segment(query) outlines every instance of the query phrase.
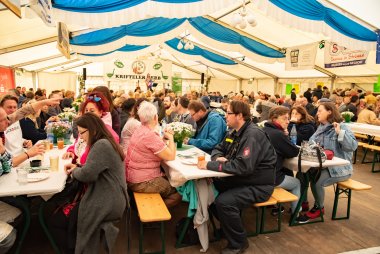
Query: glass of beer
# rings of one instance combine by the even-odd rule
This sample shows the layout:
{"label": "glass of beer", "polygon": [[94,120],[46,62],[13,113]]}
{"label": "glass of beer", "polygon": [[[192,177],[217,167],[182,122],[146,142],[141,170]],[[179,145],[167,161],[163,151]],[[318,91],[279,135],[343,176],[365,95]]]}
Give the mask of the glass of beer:
{"label": "glass of beer", "polygon": [[50,141],[47,139],[43,141],[43,143],[45,146],[45,150],[48,151],[50,150]]}
{"label": "glass of beer", "polygon": [[51,156],[49,157],[50,161],[50,167],[51,171],[58,171],[59,167],[59,156]]}
{"label": "glass of beer", "polygon": [[57,138],[57,145],[58,149],[63,149],[64,147],[64,138]]}
{"label": "glass of beer", "polygon": [[206,160],[205,159],[205,153],[199,153],[197,159],[198,157],[198,162]]}

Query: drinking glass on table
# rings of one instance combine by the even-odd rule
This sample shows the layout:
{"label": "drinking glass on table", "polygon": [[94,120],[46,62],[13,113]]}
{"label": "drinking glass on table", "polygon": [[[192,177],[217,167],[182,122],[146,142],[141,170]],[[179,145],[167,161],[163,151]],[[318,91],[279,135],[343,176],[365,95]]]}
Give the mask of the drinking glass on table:
{"label": "drinking glass on table", "polygon": [[49,157],[50,161],[50,167],[51,171],[58,171],[59,167],[59,156],[57,155],[53,155],[55,156],[51,156]]}
{"label": "drinking glass on table", "polygon": [[20,185],[24,185],[27,184],[28,180],[28,176],[27,178],[28,172],[28,168],[24,167],[21,167],[16,169],[17,173],[17,180]]}
{"label": "drinking glass on table", "polygon": [[199,153],[197,158],[198,160],[198,164],[200,161],[204,161],[205,159],[205,153]]}
{"label": "drinking glass on table", "polygon": [[57,145],[58,149],[63,149],[64,147],[64,138],[57,138]]}

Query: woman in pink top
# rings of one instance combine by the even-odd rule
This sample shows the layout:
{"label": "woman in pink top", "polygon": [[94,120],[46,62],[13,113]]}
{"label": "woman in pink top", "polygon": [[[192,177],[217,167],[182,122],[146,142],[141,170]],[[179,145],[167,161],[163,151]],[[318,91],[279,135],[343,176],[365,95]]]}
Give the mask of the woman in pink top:
{"label": "woman in pink top", "polygon": [[[106,100],[103,94],[99,92],[95,92],[88,95],[86,100],[83,104],[80,114],[81,115],[89,112],[94,114],[101,118],[105,124],[106,128],[110,131],[116,142],[119,143],[119,137],[116,133],[112,128],[110,123],[107,120],[107,115],[109,115],[109,105],[108,100]],[[63,159],[72,158],[74,162],[81,164],[85,164],[89,150],[86,143],[79,136],[75,141],[73,145],[69,146],[65,154],[63,155]]]}
{"label": "woman in pink top", "polygon": [[128,147],[125,161],[126,167],[126,177],[129,188],[134,192],[153,193],[160,193],[167,207],[172,207],[179,203],[181,199],[181,197],[171,185],[162,172],[160,166],[162,160],[175,160],[176,149],[172,133],[165,131],[164,136],[165,142],[155,131],[158,121],[157,109],[152,103],[146,102],[142,102],[138,110],[138,114],[141,123],[141,127],[135,130],[132,136]]}

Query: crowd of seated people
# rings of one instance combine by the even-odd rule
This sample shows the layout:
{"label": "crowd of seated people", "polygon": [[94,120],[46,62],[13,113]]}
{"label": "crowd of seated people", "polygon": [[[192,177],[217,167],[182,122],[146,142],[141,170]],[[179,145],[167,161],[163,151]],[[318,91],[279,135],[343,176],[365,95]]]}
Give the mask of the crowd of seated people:
{"label": "crowd of seated people", "polygon": [[[351,156],[357,145],[356,139],[341,117],[340,112],[350,111],[355,115],[351,120],[369,124],[379,125],[380,99],[372,94],[348,89],[337,89],[331,92],[326,88],[309,89],[302,94],[296,94],[295,89],[290,97],[242,91],[223,95],[219,92],[193,91],[178,95],[169,90],[141,92],[141,88],[133,92],[120,91],[116,93],[104,86],[98,86],[77,97],[70,91],[53,91],[47,96],[44,90],[23,92],[19,89],[12,89],[0,102],[0,112],[7,117],[23,106],[29,108],[31,103],[42,103],[46,97],[60,101],[51,105],[43,104],[39,109],[24,115],[3,129],[4,142],[0,146],[9,156],[8,163],[16,166],[25,160],[24,151],[30,156],[43,153],[37,142],[46,138],[46,124],[50,121],[59,121],[64,108],[72,106],[81,101],[73,127],[77,136],[62,157],[71,158],[73,163],[65,167],[67,174],[84,184],[85,190],[80,200],[70,208],[69,216],[62,211],[52,216],[49,225],[61,249],[69,254],[88,248],[93,250],[99,247],[91,241],[99,234],[98,227],[107,219],[120,219],[122,211],[127,205],[126,189],[135,192],[160,193],[166,205],[171,208],[178,204],[182,197],[170,183],[161,166],[162,161],[175,160],[177,151],[172,131],[165,128],[165,124],[178,121],[191,125],[195,135],[184,140],[185,144],[193,146],[211,155],[212,161],[198,166],[199,168],[231,173],[231,182],[221,180],[215,181],[221,196],[215,200],[216,211],[221,219],[227,218],[231,221],[221,222],[228,241],[227,250],[245,250],[247,246],[245,230],[239,227],[234,231],[233,224],[239,225],[238,213],[228,211],[227,207],[235,198],[231,188],[245,181],[246,176],[259,177],[265,184],[254,183],[248,188],[242,190],[250,199],[238,204],[234,209],[240,210],[254,201],[264,201],[269,198],[275,186],[287,189],[299,197],[305,187],[300,174],[294,175],[295,169],[283,168],[283,160],[297,156],[302,142],[314,140],[326,149],[334,150],[335,156],[351,161]],[[316,218],[324,211],[324,187],[352,176],[352,165],[341,167],[333,167],[323,170],[317,181],[310,186],[315,198],[314,206],[309,210],[307,197],[297,221],[303,223]],[[297,133],[297,142],[293,145],[288,136],[294,126]],[[102,207],[100,215],[94,212],[102,201],[110,207]],[[264,173],[257,175],[249,169],[248,163]],[[299,214],[295,209],[297,202],[292,202],[290,212]],[[258,145],[262,148],[263,156],[256,154]],[[87,234],[83,235],[83,227],[92,228]],[[255,123],[264,121],[263,127],[258,127]],[[114,191],[118,195],[111,195],[107,191]],[[108,196],[113,196],[108,201],[102,199]],[[96,223],[90,225],[89,219],[93,219]],[[271,213],[283,212],[275,209]]]}

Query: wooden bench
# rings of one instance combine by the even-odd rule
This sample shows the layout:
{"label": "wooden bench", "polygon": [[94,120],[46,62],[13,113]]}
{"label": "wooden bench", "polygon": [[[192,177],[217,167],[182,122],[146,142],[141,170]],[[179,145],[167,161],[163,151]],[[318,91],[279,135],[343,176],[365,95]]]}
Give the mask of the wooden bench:
{"label": "wooden bench", "polygon": [[360,139],[364,139],[368,140],[368,136],[364,134],[356,133],[354,133],[354,135],[355,137]]}
{"label": "wooden bench", "polygon": [[380,172],[380,168],[379,170],[375,170],[375,165],[376,161],[378,158],[380,150],[380,146],[373,145],[367,144],[363,145],[363,147],[368,150],[374,151],[373,159],[372,164],[372,172],[375,173]]}
{"label": "wooden bench", "polygon": [[[299,200],[298,199],[298,197],[286,190],[285,189],[276,187],[273,192],[271,196],[268,201],[253,204],[253,206],[257,209],[256,218],[256,232],[254,233],[250,233],[247,235],[252,236],[267,233],[280,232],[281,230],[282,215],[281,211],[281,207],[283,203],[291,202]],[[273,229],[274,230],[265,230],[265,214],[266,208],[267,206],[276,205],[276,203],[279,210],[279,211],[277,215],[277,228]],[[261,210],[261,221],[260,223],[259,216]]]}
{"label": "wooden bench", "polygon": [[134,192],[134,196],[138,213],[140,220],[140,226],[139,249],[139,253],[141,254],[145,253],[143,248],[144,230],[143,223],[157,222],[161,222],[160,230],[162,245],[161,251],[156,253],[165,253],[165,242],[164,221],[171,220],[171,215],[168,210],[160,194],[156,193],[138,193]]}
{"label": "wooden bench", "polygon": [[[337,183],[335,194],[333,210],[332,216],[332,220],[334,220],[349,219],[350,215],[351,198],[351,194],[352,190],[356,191],[369,190],[373,187],[372,186],[365,184],[362,183],[352,179],[348,179],[348,180],[340,182]],[[337,217],[336,215],[338,206],[339,196],[342,194],[346,194],[348,198],[347,205],[347,209],[346,216],[344,217]]]}
{"label": "wooden bench", "polygon": [[361,142],[359,140],[358,145],[357,149],[354,151],[354,155],[353,164],[356,164],[357,155],[357,151],[359,148],[360,147],[365,148],[363,147],[369,143]]}

